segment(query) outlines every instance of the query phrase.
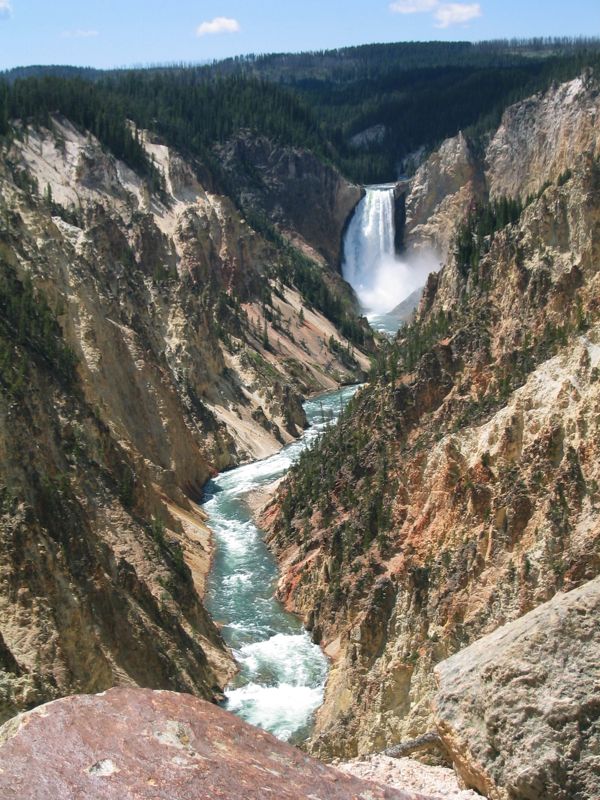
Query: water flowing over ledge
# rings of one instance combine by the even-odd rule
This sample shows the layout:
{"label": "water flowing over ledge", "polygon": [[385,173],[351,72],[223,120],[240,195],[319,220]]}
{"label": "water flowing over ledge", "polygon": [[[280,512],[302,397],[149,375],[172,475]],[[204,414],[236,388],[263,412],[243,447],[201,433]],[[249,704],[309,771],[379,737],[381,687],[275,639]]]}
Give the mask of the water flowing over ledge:
{"label": "water flowing over ledge", "polygon": [[395,298],[402,291],[393,279],[395,258],[394,184],[386,185],[365,187],[366,193],[356,209],[345,236],[344,249],[343,276],[354,289],[361,304],[368,313],[382,314],[389,311],[401,300]]}
{"label": "water flowing over ledge", "polygon": [[224,638],[234,652],[241,671],[226,692],[226,707],[247,721],[264,729],[284,740],[300,740],[308,734],[313,714],[322,702],[328,667],[327,659],[318,646],[314,644],[298,619],[286,611],[274,596],[278,574],[277,563],[264,543],[263,532],[254,524],[244,498],[249,493],[282,477],[299,457],[303,449],[311,445],[328,425],[334,421],[358,387],[352,386],[309,400],[305,405],[309,427],[300,439],[269,458],[221,474],[208,484],[203,505],[215,538],[216,552],[208,584],[207,607],[213,619],[221,625]]}
{"label": "water flowing over ledge", "polygon": [[[433,253],[425,250],[400,257],[395,251],[395,194],[396,184],[385,184],[365,187],[365,195],[356,208],[345,235],[342,270],[345,280],[353,287],[363,311],[375,329],[391,334],[396,332],[400,322],[393,312],[400,304],[423,287],[430,272],[436,271],[439,265]],[[418,295],[415,299],[415,307],[418,301]]]}

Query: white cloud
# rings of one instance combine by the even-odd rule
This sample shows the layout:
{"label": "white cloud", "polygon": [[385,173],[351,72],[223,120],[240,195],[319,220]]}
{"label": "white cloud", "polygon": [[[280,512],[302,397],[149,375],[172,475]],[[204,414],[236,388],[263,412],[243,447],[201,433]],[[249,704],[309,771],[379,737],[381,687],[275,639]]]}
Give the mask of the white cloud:
{"label": "white cloud", "polygon": [[235,19],[224,17],[217,17],[212,20],[203,22],[196,28],[196,35],[199,37],[210,35],[226,33],[235,33],[240,31],[241,29],[239,22]]}
{"label": "white cloud", "polygon": [[5,18],[10,16],[12,11],[12,6],[10,0],[0,0],[0,19]]}
{"label": "white cloud", "polygon": [[99,32],[96,30],[87,30],[77,29],[75,30],[65,31],[60,35],[64,38],[92,38],[98,36]]}
{"label": "white cloud", "polygon": [[404,14],[432,13],[438,28],[446,28],[455,24],[465,24],[471,20],[482,16],[482,11],[480,3],[445,3],[440,0],[395,0],[389,4],[390,12]]}
{"label": "white cloud", "polygon": [[423,13],[434,10],[439,4],[439,0],[396,0],[390,4],[390,10],[394,13],[406,14]]}
{"label": "white cloud", "polygon": [[482,11],[479,3],[464,4],[462,3],[441,4],[435,11],[434,16],[436,20],[436,27],[441,28],[445,28],[455,24],[465,24],[471,20],[482,16]]}

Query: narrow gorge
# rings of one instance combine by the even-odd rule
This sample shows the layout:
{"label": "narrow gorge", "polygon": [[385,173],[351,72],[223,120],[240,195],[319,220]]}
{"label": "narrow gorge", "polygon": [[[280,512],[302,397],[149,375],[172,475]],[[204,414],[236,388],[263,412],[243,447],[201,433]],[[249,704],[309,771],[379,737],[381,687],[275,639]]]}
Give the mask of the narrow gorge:
{"label": "narrow gorge", "polygon": [[[319,395],[304,406],[309,426],[299,440],[269,458],[223,473],[210,481],[205,488],[202,506],[215,539],[215,555],[209,579],[206,607],[232,650],[240,671],[226,693],[225,707],[250,722],[285,740],[300,741],[309,735],[314,714],[322,702],[328,667],[327,658],[311,640],[299,621],[282,607],[274,596],[278,575],[277,566],[264,541],[264,533],[252,520],[252,510],[263,495],[268,497],[306,447],[314,447],[327,428],[335,423],[357,387],[349,387],[336,392]],[[365,187],[364,196],[352,213],[344,238],[342,273],[355,292],[361,308],[374,326],[391,335],[400,323],[391,312],[423,285],[423,260],[413,268],[396,253],[396,214],[397,184]]]}
{"label": "narrow gorge", "polygon": [[[273,228],[257,234],[229,197],[198,182],[199,164],[147,136],[144,147],[166,176],[162,196],[151,193],[146,180],[63,117],[53,117],[49,128],[28,129],[4,145],[0,177],[2,300],[6,311],[1,434],[3,573],[0,592],[2,619],[0,718],[68,693],[100,691],[120,682],[190,691],[206,698],[218,697],[235,667],[220,634],[201,605],[212,548],[204,513],[198,505],[203,485],[220,469],[270,455],[297,438],[306,424],[302,397],[364,379],[373,338],[356,316],[348,289],[319,252],[320,235],[293,246]],[[272,194],[283,191],[290,164],[303,163],[305,187],[322,207],[321,221],[340,242],[344,220],[360,197],[360,190],[311,156],[262,143],[257,150],[257,167],[269,176]],[[34,318],[31,330],[19,328],[26,314]],[[290,194],[286,220],[294,213]],[[30,431],[39,431],[36,445]]]}
{"label": "narrow gorge", "polygon": [[268,490],[284,476],[304,448],[311,446],[329,425],[333,423],[355,391],[356,387],[348,387],[337,392],[321,395],[305,404],[305,410],[309,426],[300,439],[269,458],[237,468],[216,477],[206,487],[203,508],[216,540],[216,553],[208,585],[207,610],[219,623],[226,642],[232,649],[241,670],[226,694],[226,709],[285,740],[299,741],[307,735],[313,714],[321,703],[327,671],[327,661],[319,647],[312,642],[298,619],[285,611],[273,595],[278,575],[276,563],[264,543],[264,533],[254,524],[248,503],[262,490]]}
{"label": "narrow gorge", "polygon": [[589,800],[600,795],[600,625],[600,40],[516,40],[479,43],[442,42],[371,45],[325,52],[241,57],[203,64],[113,70],[30,66],[0,75],[0,792],[8,800],[115,798],[359,800]]}
{"label": "narrow gorge", "polygon": [[[436,664],[562,592],[584,586],[599,573],[600,518],[598,503],[598,371],[599,157],[597,80],[587,74],[508,109],[481,156],[462,134],[444,143],[417,171],[406,198],[406,243],[414,249],[434,245],[445,257],[444,268],[427,280],[415,322],[403,329],[379,358],[374,377],[316,449],[302,457],[262,517],[283,569],[278,595],[290,610],[302,614],[333,663],[309,749],[324,758],[348,758],[381,750],[435,731]],[[586,797],[582,787],[591,779],[597,715],[591,710],[591,727],[568,741],[586,753],[588,777],[570,777],[559,745],[547,743],[553,755],[529,768],[530,785],[560,785],[553,768],[570,784],[566,797]],[[494,746],[494,710],[482,700],[481,718],[490,748]],[[514,794],[486,785],[485,792],[492,797],[536,797],[527,780]],[[483,791],[471,765],[467,784]],[[595,677],[592,671],[582,679],[589,694]],[[448,240],[449,213],[453,221],[454,240]],[[538,735],[552,737],[551,728],[541,727]],[[553,137],[547,135],[549,117],[553,119]]]}

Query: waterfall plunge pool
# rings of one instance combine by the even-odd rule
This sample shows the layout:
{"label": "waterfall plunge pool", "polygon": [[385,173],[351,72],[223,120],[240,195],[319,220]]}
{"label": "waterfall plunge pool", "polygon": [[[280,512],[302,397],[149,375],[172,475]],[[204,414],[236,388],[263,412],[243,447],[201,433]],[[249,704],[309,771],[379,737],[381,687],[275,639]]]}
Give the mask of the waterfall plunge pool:
{"label": "waterfall plunge pool", "polygon": [[222,473],[207,485],[203,504],[215,541],[215,555],[207,587],[206,606],[212,618],[220,624],[225,641],[232,649],[240,670],[226,694],[225,707],[249,722],[287,741],[300,741],[309,734],[313,715],[322,702],[328,662],[320,648],[314,644],[298,618],[287,612],[274,596],[278,575],[277,563],[265,544],[262,531],[254,524],[244,498],[248,493],[271,483],[286,474],[303,450],[314,442],[329,424],[335,421],[343,408],[359,387],[352,386],[311,399],[304,404],[309,426],[302,437],[269,458]]}

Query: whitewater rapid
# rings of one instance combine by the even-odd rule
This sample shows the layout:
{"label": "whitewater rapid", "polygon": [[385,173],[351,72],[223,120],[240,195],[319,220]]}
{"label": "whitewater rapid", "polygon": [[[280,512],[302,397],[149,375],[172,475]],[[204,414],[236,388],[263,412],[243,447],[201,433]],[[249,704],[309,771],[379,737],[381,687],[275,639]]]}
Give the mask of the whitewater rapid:
{"label": "whitewater rapid", "polygon": [[264,543],[264,534],[253,522],[244,500],[245,495],[282,477],[307,447],[334,421],[358,387],[347,387],[339,391],[321,396],[304,404],[310,426],[301,438],[271,457],[221,474],[208,484],[203,505],[215,538],[216,552],[208,584],[207,607],[213,619],[219,623],[226,642],[232,648],[241,671],[226,692],[226,707],[247,721],[272,733],[282,740],[298,740],[307,735],[313,714],[322,702],[328,663],[320,648],[314,644],[298,619],[285,611],[274,596],[278,574],[276,562]]}

